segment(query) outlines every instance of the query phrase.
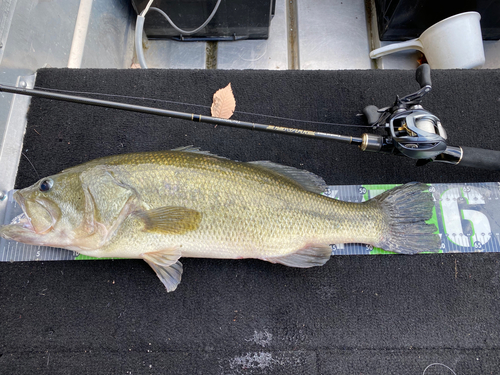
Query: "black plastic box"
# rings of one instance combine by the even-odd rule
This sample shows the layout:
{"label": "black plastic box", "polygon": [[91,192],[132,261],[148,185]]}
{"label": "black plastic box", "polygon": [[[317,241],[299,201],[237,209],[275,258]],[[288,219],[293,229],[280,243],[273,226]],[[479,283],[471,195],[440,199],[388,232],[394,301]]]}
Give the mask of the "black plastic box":
{"label": "black plastic box", "polygon": [[[269,35],[269,27],[275,11],[275,0],[222,0],[217,12],[211,21],[200,31],[192,35],[180,35],[159,12],[149,10],[145,18],[144,30],[148,38],[155,39],[174,39],[190,41],[199,40],[230,40],[253,39],[267,39]],[[204,23],[212,12],[218,0],[155,0],[152,6],[160,9],[166,13],[177,27],[188,31],[196,29]],[[138,14],[146,7],[148,0],[132,0],[132,5]]]}
{"label": "black plastic box", "polygon": [[481,23],[482,35],[484,40],[500,40],[500,0],[458,0],[454,1],[432,0],[375,0],[376,5],[378,28],[380,40],[387,41],[397,41],[417,38],[424,31],[429,27],[438,22],[453,15],[469,11],[477,11],[481,16]]}

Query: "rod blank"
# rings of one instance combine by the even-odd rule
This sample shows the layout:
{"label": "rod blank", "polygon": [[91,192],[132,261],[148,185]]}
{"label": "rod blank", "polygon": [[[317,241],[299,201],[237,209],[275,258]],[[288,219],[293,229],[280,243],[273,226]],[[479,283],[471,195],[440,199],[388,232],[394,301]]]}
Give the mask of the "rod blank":
{"label": "rod blank", "polygon": [[355,137],[329,133],[312,131],[300,129],[240,121],[228,119],[224,119],[208,116],[149,107],[84,97],[57,93],[34,89],[19,88],[0,84],[0,91],[24,95],[77,103],[143,113],[175,118],[212,124],[263,131],[305,137],[332,140],[343,143],[361,145],[362,141],[361,137]]}

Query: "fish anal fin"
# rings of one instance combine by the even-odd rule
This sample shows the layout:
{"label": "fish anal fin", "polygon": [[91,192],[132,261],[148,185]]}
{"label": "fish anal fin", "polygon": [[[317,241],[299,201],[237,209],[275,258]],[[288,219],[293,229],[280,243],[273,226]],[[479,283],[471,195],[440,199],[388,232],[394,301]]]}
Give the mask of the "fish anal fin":
{"label": "fish anal fin", "polygon": [[142,219],[144,223],[146,231],[154,232],[158,232],[166,234],[182,234],[197,229],[201,221],[202,215],[200,212],[188,208],[180,207],[161,207],[153,209],[137,211],[133,213]]}
{"label": "fish anal fin", "polygon": [[327,245],[312,245],[301,249],[294,253],[284,256],[280,257],[268,258],[262,259],[274,263],[279,263],[291,267],[304,268],[308,268],[316,266],[322,266],[329,260],[332,253],[332,249]]}
{"label": "fish anal fin", "polygon": [[160,280],[163,283],[167,290],[167,292],[171,292],[175,290],[180,282],[182,277],[183,267],[180,261],[176,261],[176,262],[170,265],[166,266],[158,264],[149,260],[145,259],[145,260],[151,267],[153,269]]}

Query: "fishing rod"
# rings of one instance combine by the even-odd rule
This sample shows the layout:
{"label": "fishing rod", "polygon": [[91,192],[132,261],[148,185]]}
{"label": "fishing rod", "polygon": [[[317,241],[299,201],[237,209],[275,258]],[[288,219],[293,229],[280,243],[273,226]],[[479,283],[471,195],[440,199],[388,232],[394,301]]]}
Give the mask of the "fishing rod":
{"label": "fishing rod", "polygon": [[295,135],[299,136],[331,140],[359,145],[362,143],[362,139],[358,137],[347,136],[336,134],[299,129],[234,120],[183,112],[174,111],[163,109],[117,102],[51,92],[47,91],[9,86],[0,84],[0,91],[24,95],[77,103],[142,113],[174,118],[198,122],[255,130]]}
{"label": "fishing rod", "polygon": [[430,66],[423,64],[416,69],[416,79],[420,86],[419,90],[402,98],[397,97],[395,103],[391,106],[380,109],[372,105],[365,107],[363,112],[367,119],[369,125],[374,129],[382,127],[386,130],[387,134],[383,136],[371,133],[365,133],[358,137],[264,124],[227,119],[136,105],[51,92],[42,90],[14,87],[0,84],[0,91],[24,95],[110,108],[176,118],[198,122],[276,133],[334,141],[356,145],[363,151],[378,152],[389,154],[406,156],[417,160],[417,165],[425,164],[432,161],[491,170],[500,171],[500,151],[460,146],[450,146],[446,144],[447,135],[439,119],[421,106],[422,98],[431,90]]}

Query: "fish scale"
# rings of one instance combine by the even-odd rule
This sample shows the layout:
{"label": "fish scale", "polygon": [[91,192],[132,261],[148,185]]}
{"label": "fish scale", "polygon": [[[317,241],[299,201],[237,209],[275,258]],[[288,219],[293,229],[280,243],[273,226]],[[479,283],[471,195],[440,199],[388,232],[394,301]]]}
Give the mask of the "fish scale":
{"label": "fish scale", "polygon": [[[22,242],[66,248],[94,257],[142,258],[149,263],[169,291],[174,290],[180,281],[182,270],[179,257],[219,258],[224,259],[255,258],[294,267],[310,267],[324,264],[331,256],[330,244],[360,242],[403,253],[413,253],[422,250],[438,250],[440,242],[434,226],[424,223],[432,214],[433,202],[424,184],[409,184],[394,189],[364,203],[342,202],[320,194],[326,187],[323,180],[309,172],[268,162],[236,162],[188,147],[171,151],[128,154],[105,157],[63,171],[16,193],[16,199],[23,205],[25,213],[17,222],[0,228],[0,236]],[[37,228],[50,228],[42,234]]]}

